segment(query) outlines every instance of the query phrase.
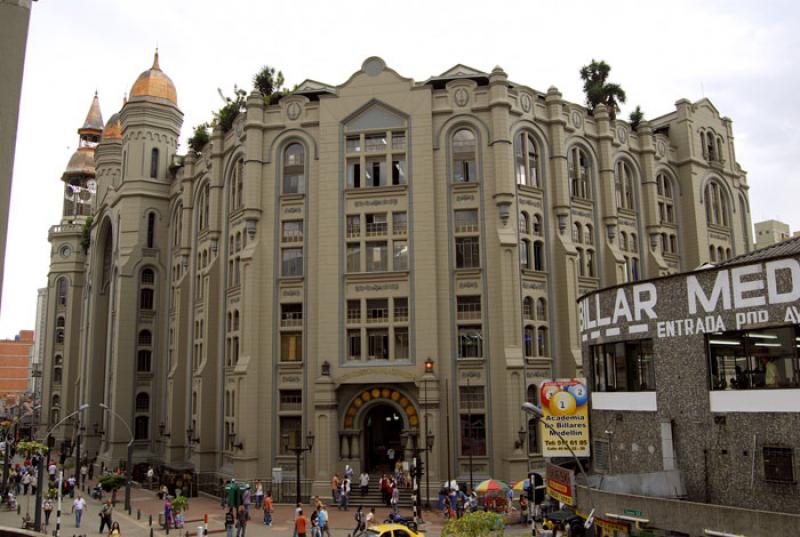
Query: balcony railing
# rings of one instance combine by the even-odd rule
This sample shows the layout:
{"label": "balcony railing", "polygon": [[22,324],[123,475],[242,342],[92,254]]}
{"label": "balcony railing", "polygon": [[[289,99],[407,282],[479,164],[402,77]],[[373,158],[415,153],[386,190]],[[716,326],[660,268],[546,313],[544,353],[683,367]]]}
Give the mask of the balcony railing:
{"label": "balcony railing", "polygon": [[388,322],[389,318],[388,308],[383,308],[381,309],[372,309],[368,311],[367,319],[367,323],[384,323]]}
{"label": "balcony railing", "polygon": [[293,312],[291,313],[283,313],[281,319],[281,327],[297,327],[302,326],[303,320],[303,316],[301,312]]}
{"label": "balcony railing", "polygon": [[366,233],[369,237],[386,235],[388,228],[387,223],[383,222],[384,223],[366,223]]}
{"label": "balcony railing", "polygon": [[480,304],[457,304],[457,320],[481,320],[481,308]]}

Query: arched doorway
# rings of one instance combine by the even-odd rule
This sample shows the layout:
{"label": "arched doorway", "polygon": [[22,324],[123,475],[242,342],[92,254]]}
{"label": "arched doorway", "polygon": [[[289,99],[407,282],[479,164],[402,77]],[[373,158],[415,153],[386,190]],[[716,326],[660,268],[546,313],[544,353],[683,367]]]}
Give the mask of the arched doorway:
{"label": "arched doorway", "polygon": [[386,404],[375,404],[366,414],[363,421],[364,441],[364,462],[366,470],[371,473],[381,473],[393,471],[393,466],[395,462],[403,459],[403,450],[401,436],[405,424],[399,410],[392,405]]}

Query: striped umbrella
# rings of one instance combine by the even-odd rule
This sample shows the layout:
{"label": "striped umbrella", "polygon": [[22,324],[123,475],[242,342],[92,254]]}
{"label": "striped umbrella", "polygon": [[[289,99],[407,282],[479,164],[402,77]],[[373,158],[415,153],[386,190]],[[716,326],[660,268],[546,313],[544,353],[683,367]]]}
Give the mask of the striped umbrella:
{"label": "striped umbrella", "polygon": [[490,479],[478,484],[474,489],[476,492],[484,494],[489,493],[506,492],[510,489],[509,485],[501,481]]}
{"label": "striped umbrella", "polygon": [[528,490],[530,486],[529,480],[525,479],[517,482],[513,485],[512,490],[516,491],[521,492]]}

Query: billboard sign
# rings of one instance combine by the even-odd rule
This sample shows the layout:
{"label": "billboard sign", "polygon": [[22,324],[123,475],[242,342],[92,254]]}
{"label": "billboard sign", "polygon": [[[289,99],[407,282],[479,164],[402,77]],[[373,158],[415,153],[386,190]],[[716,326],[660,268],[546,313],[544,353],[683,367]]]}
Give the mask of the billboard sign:
{"label": "billboard sign", "polygon": [[575,506],[574,471],[550,463],[546,463],[546,472],[547,494],[552,498],[566,505]]}
{"label": "billboard sign", "polygon": [[547,458],[558,457],[571,457],[570,448],[577,457],[590,457],[589,415],[588,408],[589,397],[586,379],[580,378],[547,380],[541,382],[539,398],[541,408],[544,416],[540,425],[540,432],[542,440],[543,456]]}

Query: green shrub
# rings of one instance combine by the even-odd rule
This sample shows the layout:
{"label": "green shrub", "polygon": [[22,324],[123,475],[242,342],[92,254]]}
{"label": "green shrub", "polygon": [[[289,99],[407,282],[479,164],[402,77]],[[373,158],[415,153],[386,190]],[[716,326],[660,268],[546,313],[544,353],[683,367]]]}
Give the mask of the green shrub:
{"label": "green shrub", "polygon": [[450,519],[442,530],[441,537],[500,537],[504,535],[504,531],[505,521],[502,515],[496,513],[479,511],[466,514],[458,519]]}

